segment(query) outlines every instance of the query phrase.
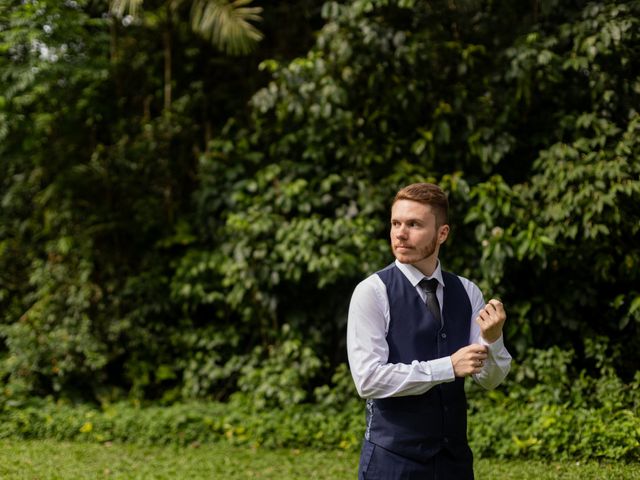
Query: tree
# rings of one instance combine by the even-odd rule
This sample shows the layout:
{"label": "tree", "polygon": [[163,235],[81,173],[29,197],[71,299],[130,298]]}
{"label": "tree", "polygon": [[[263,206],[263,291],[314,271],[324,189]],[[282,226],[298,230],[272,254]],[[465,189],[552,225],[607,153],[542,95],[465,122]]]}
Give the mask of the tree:
{"label": "tree", "polygon": [[513,124],[534,148],[535,158],[526,178],[514,183],[498,176],[478,184],[471,196],[475,206],[467,220],[477,224],[477,239],[486,243],[482,259],[483,276],[490,285],[502,284],[505,297],[514,299],[513,308],[517,313],[512,324],[511,336],[523,350],[527,346],[572,345],[581,352],[584,337],[609,338],[618,367],[629,376],[638,362],[638,335],[640,323],[640,302],[637,263],[640,259],[640,244],[637,240],[640,192],[637,131],[640,118],[636,107],[639,103],[637,60],[639,2],[601,2],[590,4],[559,25],[543,25],[520,39],[506,54],[511,64],[505,75],[510,81],[521,123],[514,118]]}
{"label": "tree", "polygon": [[[196,303],[205,295],[232,310],[241,309],[245,319],[265,334],[248,341],[277,345],[279,328],[291,328],[332,366],[344,360],[342,342],[349,293],[358,280],[391,260],[387,247],[388,200],[399,187],[412,181],[435,180],[451,192],[453,235],[443,252],[444,265],[480,283],[487,295],[501,295],[511,312],[507,338],[517,356],[534,347],[585,348],[582,336],[628,340],[609,352],[617,368],[631,376],[638,361],[637,280],[638,185],[636,88],[637,2],[572,5],[546,11],[497,3],[468,2],[463,10],[450,3],[376,2],[362,0],[343,5],[328,2],[323,9],[327,21],[310,53],[287,63],[265,62],[274,80],[252,98],[252,120],[245,129],[231,129],[233,142],[220,143],[203,165],[204,179],[220,176],[226,167],[256,172],[249,178],[238,177],[227,205],[226,226],[218,234],[225,257],[207,264],[204,257],[187,257],[180,282],[198,286],[199,295],[184,297]],[[205,179],[199,191],[216,191]]]}
{"label": "tree", "polygon": [[[249,7],[253,0],[193,0],[189,2],[185,0],[170,0],[164,3],[166,9],[176,11],[182,7],[184,3],[191,3],[191,23],[194,31],[211,41],[213,45],[231,55],[248,53],[264,36],[249,22],[261,21],[262,7]],[[112,11],[121,18],[127,11],[135,18],[144,0],[112,0]]]}
{"label": "tree", "polygon": [[[317,31],[279,28],[296,22],[275,22],[288,11],[265,8],[265,24],[272,32],[251,56],[230,59],[218,53],[185,22],[187,3],[150,2],[142,17],[102,18],[108,3],[39,1],[0,6],[0,159],[4,175],[0,179],[0,284],[2,380],[31,393],[71,395],[76,384],[91,398],[125,395],[170,400],[184,396],[210,396],[224,400],[239,390],[265,406],[312,399],[313,388],[328,381],[336,369],[344,377],[344,329],[350,292],[359,280],[392,260],[387,244],[388,201],[399,187],[415,180],[439,181],[450,193],[453,232],[442,253],[444,266],[479,282],[487,295],[500,295],[509,309],[507,341],[518,356],[532,347],[587,348],[577,334],[612,340],[609,355],[613,366],[630,375],[638,361],[638,124],[638,2],[457,2],[372,1],[326,2]],[[301,0],[291,17],[315,2]],[[171,18],[171,42],[161,35]],[[255,68],[265,51],[274,57]],[[172,45],[168,79],[166,45]],[[118,2],[123,14],[135,3]]]}
{"label": "tree", "polygon": [[[192,224],[191,201],[198,157],[231,114],[241,114],[250,92],[263,81],[261,75],[247,75],[256,67],[260,53],[238,59],[219,54],[176,17],[172,24],[173,58],[180,66],[172,75],[170,97],[164,94],[162,39],[148,14],[149,28],[138,28],[125,17],[119,23],[106,16],[107,2],[52,2],[41,0],[0,6],[0,92],[0,157],[2,162],[0,228],[0,339],[0,379],[9,386],[2,392],[66,396],[102,400],[126,394],[141,398],[180,395],[184,381],[188,394],[210,392],[215,380],[192,379],[204,351],[213,360],[218,338],[208,339],[208,333],[218,331],[209,316],[192,318],[181,300],[173,297],[171,281],[177,263],[201,226]],[[269,39],[267,50],[280,56],[280,46],[291,42]],[[301,30],[282,28],[278,31],[285,36]],[[226,349],[233,339],[232,331],[224,337]],[[231,393],[219,387],[220,398]],[[165,109],[170,98],[170,116]]]}
{"label": "tree", "polygon": [[[211,42],[215,46],[227,53],[233,55],[249,53],[257,42],[262,39],[262,34],[249,22],[261,20],[262,7],[248,7],[252,0],[194,0],[190,2],[183,0],[169,0],[161,3],[153,15],[152,24],[159,20],[161,25],[163,42],[164,64],[164,109],[168,112],[172,102],[172,45],[173,17],[185,3],[191,3],[191,23],[193,30]],[[111,11],[121,19],[127,10],[135,20],[143,4],[143,0],[111,0]]]}

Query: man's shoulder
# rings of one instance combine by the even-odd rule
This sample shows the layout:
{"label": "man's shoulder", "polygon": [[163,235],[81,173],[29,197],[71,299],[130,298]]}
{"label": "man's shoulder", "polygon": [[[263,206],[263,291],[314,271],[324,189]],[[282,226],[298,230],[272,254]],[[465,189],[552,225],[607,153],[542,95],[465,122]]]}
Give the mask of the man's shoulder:
{"label": "man's shoulder", "polygon": [[[451,272],[447,272],[443,271],[443,276],[447,274],[451,276],[451,278],[457,278],[466,292],[472,302],[478,297],[482,298],[482,292],[476,283],[469,279],[461,275],[458,275]],[[444,278],[446,284],[447,280],[446,275]]]}
{"label": "man's shoulder", "polygon": [[376,277],[380,280],[386,283],[390,277],[399,272],[399,270],[395,264],[396,263],[392,263],[379,270],[372,275]]}
{"label": "man's shoulder", "polygon": [[384,283],[378,274],[378,272],[371,274],[359,282],[355,287],[353,292],[351,301],[355,303],[373,301],[383,301],[386,297],[386,288]]}
{"label": "man's shoulder", "polygon": [[375,272],[370,274],[359,282],[356,286],[356,290],[363,290],[378,289],[383,283],[380,277],[380,273],[389,267],[385,267],[385,269]]}
{"label": "man's shoulder", "polygon": [[475,289],[480,289],[479,288],[476,283],[469,279],[465,277],[460,275],[454,274],[461,282],[465,288],[469,287]]}

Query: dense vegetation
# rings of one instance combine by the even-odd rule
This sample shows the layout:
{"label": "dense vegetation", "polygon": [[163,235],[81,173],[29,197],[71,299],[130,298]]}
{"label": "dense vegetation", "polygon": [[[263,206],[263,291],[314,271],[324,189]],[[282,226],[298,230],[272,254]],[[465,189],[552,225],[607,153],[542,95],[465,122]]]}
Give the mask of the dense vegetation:
{"label": "dense vegetation", "polygon": [[[200,445],[218,443],[255,448],[307,448],[315,451],[328,450],[359,451],[364,428],[362,405],[352,394],[349,378],[343,375],[329,394],[327,385],[314,390],[315,401],[273,409],[262,408],[245,395],[236,395],[228,402],[193,401],[162,405],[143,406],[121,401],[96,408],[87,404],[73,405],[68,402],[34,398],[16,405],[7,405],[0,413],[0,438],[71,440],[85,442],[113,442],[146,445]],[[583,371],[571,376],[572,353],[556,349],[532,352],[531,359],[516,365],[505,387],[488,393],[468,383],[470,408],[469,441],[478,458],[495,458],[614,461],[621,460],[640,466],[640,418],[637,414],[640,378],[625,386],[606,364],[595,378]],[[589,354],[597,358],[601,352],[596,349]]]}
{"label": "dense vegetation", "polygon": [[[344,335],[349,294],[357,281],[391,261],[386,239],[389,202],[396,189],[415,180],[437,181],[451,193],[453,233],[442,255],[445,267],[475,280],[488,296],[500,296],[508,307],[507,344],[521,365],[502,392],[490,397],[513,415],[514,425],[486,417],[492,433],[519,432],[509,445],[481,446],[487,454],[509,455],[524,451],[578,456],[596,443],[620,446],[605,434],[607,421],[623,423],[628,448],[594,457],[637,458],[640,345],[640,76],[640,2],[474,1],[353,0],[345,4],[319,1],[261,2],[263,22],[255,23],[265,37],[250,55],[233,56],[233,49],[219,50],[193,26],[190,2],[146,1],[136,15],[116,16],[104,0],[32,0],[0,4],[0,402],[7,416],[34,396],[90,402],[228,400],[256,409],[313,404],[336,409],[354,396],[345,367]],[[591,440],[562,435],[592,418]],[[541,441],[543,430],[558,444]]]}

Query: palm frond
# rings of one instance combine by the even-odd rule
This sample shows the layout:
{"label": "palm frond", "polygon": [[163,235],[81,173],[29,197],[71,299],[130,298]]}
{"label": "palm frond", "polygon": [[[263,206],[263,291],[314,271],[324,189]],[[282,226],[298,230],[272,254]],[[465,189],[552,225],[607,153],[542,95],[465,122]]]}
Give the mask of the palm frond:
{"label": "palm frond", "polygon": [[110,11],[115,15],[121,18],[125,15],[126,11],[130,16],[136,17],[138,13],[143,2],[143,0],[111,0],[111,6]]}
{"label": "palm frond", "polygon": [[194,0],[191,13],[192,29],[210,41],[217,47],[229,54],[235,55],[248,53],[263,37],[262,33],[250,22],[262,21],[261,15],[262,7],[250,7],[252,0]]}

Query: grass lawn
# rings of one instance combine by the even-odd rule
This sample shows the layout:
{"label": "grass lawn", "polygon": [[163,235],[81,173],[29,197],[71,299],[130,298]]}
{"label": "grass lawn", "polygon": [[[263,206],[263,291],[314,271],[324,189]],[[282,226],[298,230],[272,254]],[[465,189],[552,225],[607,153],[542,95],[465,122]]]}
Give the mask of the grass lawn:
{"label": "grass lawn", "polygon": [[[257,450],[244,447],[232,447],[223,444],[181,448],[177,447],[146,447],[118,444],[90,444],[47,441],[25,441],[1,440],[0,445],[0,478],[4,480],[95,479],[262,479],[295,480],[318,479],[329,480],[356,479],[358,454],[339,452],[314,452],[306,450]],[[566,462],[501,461],[480,459],[476,461],[476,480],[555,480],[559,479],[592,480],[640,480],[640,465],[607,464]]]}

